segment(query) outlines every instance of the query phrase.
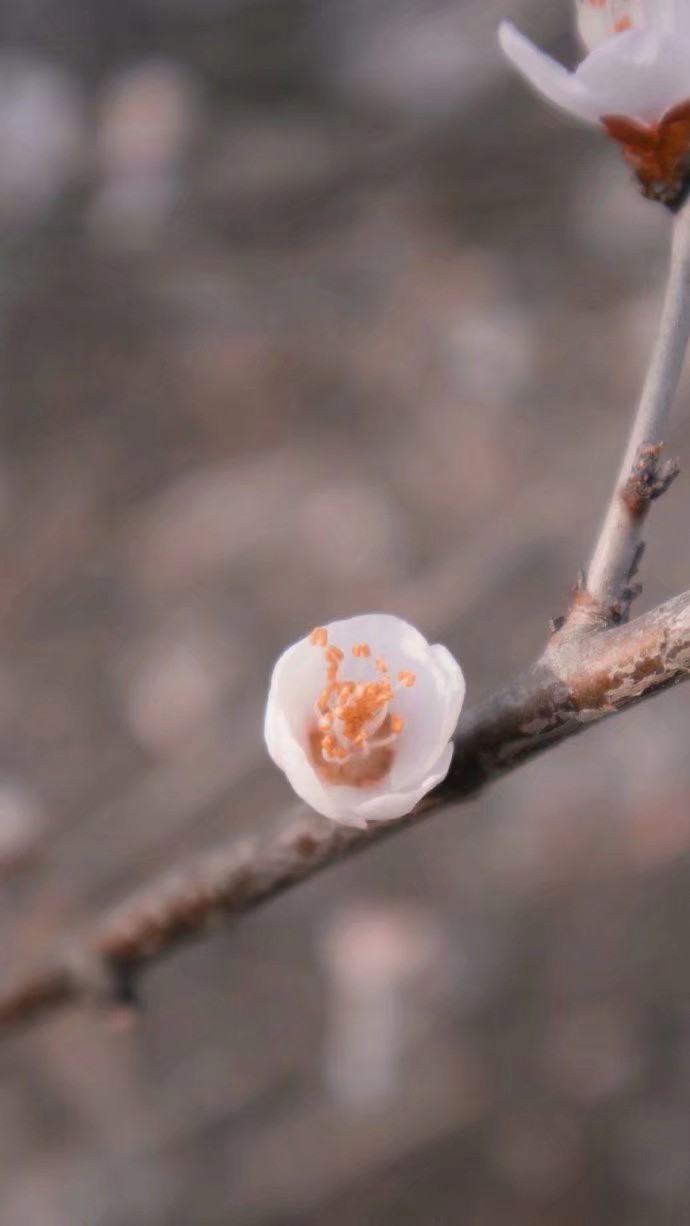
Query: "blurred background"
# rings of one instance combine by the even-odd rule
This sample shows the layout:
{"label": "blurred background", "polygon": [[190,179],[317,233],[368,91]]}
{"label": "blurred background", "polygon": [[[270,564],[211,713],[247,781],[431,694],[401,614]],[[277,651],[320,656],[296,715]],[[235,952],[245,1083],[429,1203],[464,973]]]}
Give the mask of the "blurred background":
{"label": "blurred background", "polygon": [[[271,664],[284,645],[332,617],[381,608],[408,618],[459,655],[474,703],[537,655],[588,551],[612,482],[657,318],[670,227],[662,209],[639,200],[614,146],[543,108],[498,58],[494,28],[508,16],[570,65],[578,56],[564,0],[15,0],[0,2],[0,974],[4,979],[158,872],[203,848],[262,825],[295,802],[262,748],[262,710]],[[125,1030],[97,1010],[65,1013],[0,1046],[0,1221],[3,1226],[428,1226],[574,1226],[587,1223],[687,1224],[690,1212],[690,759],[686,748],[690,689],[680,689],[545,756],[461,809],[445,812],[158,966],[144,981],[145,1013]],[[684,476],[652,515],[642,608],[688,587],[690,483]],[[672,449],[690,470],[687,381],[679,403]]]}

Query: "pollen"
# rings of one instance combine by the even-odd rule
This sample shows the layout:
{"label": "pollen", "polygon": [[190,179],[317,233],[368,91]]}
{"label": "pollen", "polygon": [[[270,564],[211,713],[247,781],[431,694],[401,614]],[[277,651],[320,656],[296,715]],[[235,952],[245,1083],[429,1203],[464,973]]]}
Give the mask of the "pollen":
{"label": "pollen", "polygon": [[[324,687],[314,703],[317,720],[311,739],[313,749],[332,782],[340,781],[344,772],[360,781],[365,777],[369,784],[390,768],[393,755],[392,746],[405,728],[405,720],[390,709],[397,691],[414,685],[416,678],[410,670],[400,670],[393,685],[386,660],[378,654],[367,667],[375,669],[372,675],[362,677],[362,664],[358,669],[359,675],[356,680],[341,676],[345,654],[338,646],[330,642],[326,628],[316,627],[309,640],[312,645],[323,650],[326,676]],[[360,642],[352,646],[352,658],[362,663],[372,659],[372,650],[368,643]]]}

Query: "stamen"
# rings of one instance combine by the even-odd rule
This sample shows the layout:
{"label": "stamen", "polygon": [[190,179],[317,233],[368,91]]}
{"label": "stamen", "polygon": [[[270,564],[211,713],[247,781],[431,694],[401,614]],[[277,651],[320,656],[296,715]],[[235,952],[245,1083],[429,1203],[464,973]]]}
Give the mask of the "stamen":
{"label": "stamen", "polygon": [[330,688],[326,688],[320,695],[315,704],[318,711],[325,713],[328,709],[330,701]]}
{"label": "stamen", "polygon": [[[317,725],[313,733],[315,750],[330,773],[346,769],[350,773],[356,769],[359,782],[366,776],[389,768],[393,753],[389,748],[406,726],[401,716],[388,712],[396,688],[391,684],[385,659],[379,654],[373,661],[379,677],[354,682],[340,679],[340,669],[345,656],[343,651],[329,640],[326,628],[316,627],[310,637],[311,644],[324,650],[326,670],[326,684],[315,703]],[[372,654],[369,644],[362,642],[353,644],[352,654],[355,659],[370,659]],[[408,688],[415,683],[416,677],[409,669],[397,673],[398,684]]]}

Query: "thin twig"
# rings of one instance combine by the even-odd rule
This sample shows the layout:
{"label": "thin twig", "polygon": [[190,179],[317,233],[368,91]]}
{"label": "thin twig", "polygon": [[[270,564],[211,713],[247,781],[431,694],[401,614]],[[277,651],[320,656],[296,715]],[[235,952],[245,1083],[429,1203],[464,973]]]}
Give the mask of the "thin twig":
{"label": "thin twig", "polygon": [[627,625],[597,634],[554,641],[540,661],[528,672],[461,720],[452,766],[446,781],[410,816],[363,831],[337,825],[304,810],[269,833],[218,849],[143,889],[95,925],[92,932],[57,949],[47,963],[0,993],[0,1031],[41,1016],[67,1003],[90,997],[121,1004],[133,1002],[139,971],[182,944],[259,905],[320,870],[412,824],[431,813],[477,794],[487,783],[608,715],[614,714],[690,676],[690,591]]}
{"label": "thin twig", "polygon": [[662,463],[660,457],[672,405],[679,381],[690,334],[690,206],[686,205],[675,218],[668,284],[659,330],[633,427],[614,491],[588,571],[584,588],[577,594],[569,620],[571,628],[583,623],[610,625],[626,619],[630,605],[638,591],[633,582],[643,547],[642,530],[651,503],[667,489],[679,470],[673,462]]}

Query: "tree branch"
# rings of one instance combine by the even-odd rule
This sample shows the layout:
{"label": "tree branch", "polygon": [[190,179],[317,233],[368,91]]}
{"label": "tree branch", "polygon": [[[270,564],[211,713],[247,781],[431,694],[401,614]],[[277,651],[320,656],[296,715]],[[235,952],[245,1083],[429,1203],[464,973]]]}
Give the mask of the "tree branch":
{"label": "tree branch", "polygon": [[96,924],[92,932],[57,949],[47,963],[0,993],[0,1030],[6,1030],[82,998],[96,998],[112,1004],[132,1004],[138,972],[191,938],[200,938],[215,927],[258,906],[320,870],[416,822],[435,811],[473,796],[492,780],[600,720],[690,677],[690,591],[629,624],[597,634],[571,637],[556,635],[543,657],[526,673],[462,719],[457,735],[452,768],[446,780],[410,816],[363,831],[335,824],[305,810],[265,834],[220,848],[145,888]]}
{"label": "tree branch", "polygon": [[678,466],[672,462],[662,463],[660,457],[673,401],[679,382],[690,333],[690,206],[686,205],[675,218],[668,284],[659,330],[627,448],[583,588],[577,592],[567,624],[572,628],[583,625],[611,625],[626,619],[632,602],[639,590],[633,583],[643,549],[642,531],[651,503],[667,489],[678,473]]}

